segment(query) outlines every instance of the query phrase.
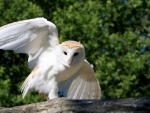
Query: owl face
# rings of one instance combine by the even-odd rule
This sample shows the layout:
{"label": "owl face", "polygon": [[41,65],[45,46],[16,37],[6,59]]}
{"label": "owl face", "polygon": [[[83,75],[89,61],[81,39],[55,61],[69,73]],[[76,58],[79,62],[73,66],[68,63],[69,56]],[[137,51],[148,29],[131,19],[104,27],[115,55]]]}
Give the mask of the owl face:
{"label": "owl face", "polygon": [[60,62],[65,66],[70,67],[78,65],[78,64],[83,62],[85,57],[85,50],[83,46],[83,45],[78,42],[74,41],[67,41],[65,42],[64,42],[60,45],[58,46],[57,51],[57,55],[59,62]]}

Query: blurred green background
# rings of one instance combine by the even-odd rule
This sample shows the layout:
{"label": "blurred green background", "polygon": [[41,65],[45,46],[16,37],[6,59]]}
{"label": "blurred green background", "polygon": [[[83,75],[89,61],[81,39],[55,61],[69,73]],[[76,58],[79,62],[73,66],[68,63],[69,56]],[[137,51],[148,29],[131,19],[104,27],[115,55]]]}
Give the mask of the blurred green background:
{"label": "blurred green background", "polygon": [[[59,32],[60,42],[67,40],[74,40],[79,41],[85,46],[86,52],[86,59],[94,65],[94,69],[97,76],[100,82],[102,93],[102,99],[130,98],[133,97],[146,97],[150,96],[150,0],[0,0],[0,26],[16,21],[38,17],[44,17],[56,24]],[[21,85],[30,72],[31,70],[28,69],[27,60],[27,55],[23,54],[17,54],[12,51],[6,51],[0,50],[0,106],[8,107],[30,103],[42,101],[46,99],[41,99],[37,92],[28,93],[26,97],[23,100],[20,90]]]}

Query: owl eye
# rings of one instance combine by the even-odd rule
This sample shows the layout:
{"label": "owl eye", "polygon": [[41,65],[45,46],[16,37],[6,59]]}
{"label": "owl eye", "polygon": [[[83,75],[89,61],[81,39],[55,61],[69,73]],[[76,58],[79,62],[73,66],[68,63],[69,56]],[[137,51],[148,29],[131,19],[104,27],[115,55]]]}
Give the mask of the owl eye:
{"label": "owl eye", "polygon": [[67,52],[64,52],[65,55],[67,55]]}
{"label": "owl eye", "polygon": [[74,56],[77,56],[78,54],[79,53],[74,53]]}

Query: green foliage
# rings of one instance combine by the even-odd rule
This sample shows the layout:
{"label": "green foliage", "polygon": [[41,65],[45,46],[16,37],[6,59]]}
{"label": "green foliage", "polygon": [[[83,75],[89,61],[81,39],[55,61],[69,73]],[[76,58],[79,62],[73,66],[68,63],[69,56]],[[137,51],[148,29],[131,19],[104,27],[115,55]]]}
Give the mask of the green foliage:
{"label": "green foliage", "polygon": [[5,25],[5,24],[21,20],[26,19],[34,18],[36,17],[43,16],[43,12],[41,8],[35,4],[32,4],[34,3],[27,1],[29,0],[3,0],[5,1],[1,1],[0,4],[0,16],[2,17],[0,21],[1,21],[0,24],[1,25]]}
{"label": "green foliage", "polygon": [[[56,0],[52,2],[45,0],[42,1],[38,0],[5,0],[2,2],[0,2],[0,16],[4,18],[0,18],[0,25],[2,25],[19,20],[43,16],[55,23],[58,28],[59,33],[61,42],[67,40],[74,40],[79,41],[85,46],[86,52],[86,59],[94,65],[94,69],[97,76],[100,82],[101,87],[102,91],[102,98],[112,99],[119,98],[141,97],[145,97],[150,95],[150,82],[149,84],[150,78],[150,34],[150,15],[150,1],[146,0],[141,1],[129,0],[85,0]],[[26,77],[30,72],[27,66],[27,56],[21,54],[17,54],[11,51],[2,51],[1,49],[0,54],[1,58],[0,65],[0,106],[12,106],[39,101],[42,101],[37,95],[37,93],[30,93],[23,99],[20,91],[20,87],[22,83]]]}
{"label": "green foliage", "polygon": [[[77,1],[70,5],[62,9],[58,7],[54,14],[53,20],[59,28],[60,36],[61,41],[68,40],[76,40],[81,41],[84,45],[86,49],[86,54],[87,60],[94,64],[94,68],[97,76],[99,79],[103,95],[102,99],[103,98],[113,99],[116,98],[124,98],[146,96],[150,95],[149,89],[150,90],[149,82],[150,80],[149,76],[150,70],[150,60],[149,47],[150,43],[149,34],[149,24],[150,26],[149,17],[150,11],[148,10],[150,7],[150,1],[140,1],[128,0],[125,2],[118,0],[113,1],[111,0],[101,1],[103,0],[96,0],[94,1],[90,0],[87,1]],[[143,48],[144,52],[141,51]]]}

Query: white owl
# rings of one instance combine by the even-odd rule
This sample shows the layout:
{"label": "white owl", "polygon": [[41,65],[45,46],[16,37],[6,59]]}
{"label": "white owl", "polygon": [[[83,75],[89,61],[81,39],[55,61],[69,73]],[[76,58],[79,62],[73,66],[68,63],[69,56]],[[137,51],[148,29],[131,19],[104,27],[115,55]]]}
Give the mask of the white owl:
{"label": "white owl", "polygon": [[62,92],[64,97],[72,99],[99,99],[101,95],[101,91],[100,88],[99,83],[95,75],[92,67],[85,59],[85,51],[84,47],[80,42],[72,41],[66,41],[60,44],[59,44],[57,28],[54,24],[48,21],[44,18],[37,18],[33,19],[21,21],[6,25],[0,28],[0,49],[7,50],[13,50],[18,53],[27,53],[29,56],[28,60],[29,68],[34,69],[26,79],[21,88],[22,93],[23,97],[27,94],[27,92],[31,90],[35,90],[39,92],[47,95],[49,99],[58,98],[58,92]]}

